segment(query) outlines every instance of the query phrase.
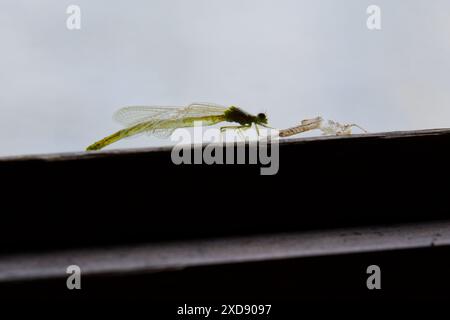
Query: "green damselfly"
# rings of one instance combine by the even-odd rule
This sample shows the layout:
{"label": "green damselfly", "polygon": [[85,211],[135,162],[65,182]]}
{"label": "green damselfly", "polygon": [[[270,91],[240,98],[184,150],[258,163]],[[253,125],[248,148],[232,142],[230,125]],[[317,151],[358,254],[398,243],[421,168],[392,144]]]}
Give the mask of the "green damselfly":
{"label": "green damselfly", "polygon": [[262,113],[255,115],[250,114],[239,108],[234,106],[228,107],[210,103],[194,103],[184,107],[143,106],[134,106],[122,108],[115,113],[114,119],[127,127],[98,141],[87,147],[87,150],[98,150],[103,148],[108,145],[124,138],[134,136],[143,133],[164,137],[168,137],[178,128],[194,127],[195,122],[201,122],[205,126],[211,126],[222,122],[237,123],[237,126],[225,126],[221,127],[221,132],[228,129],[245,130],[251,128],[253,123],[259,135],[258,126],[268,127],[266,114]]}

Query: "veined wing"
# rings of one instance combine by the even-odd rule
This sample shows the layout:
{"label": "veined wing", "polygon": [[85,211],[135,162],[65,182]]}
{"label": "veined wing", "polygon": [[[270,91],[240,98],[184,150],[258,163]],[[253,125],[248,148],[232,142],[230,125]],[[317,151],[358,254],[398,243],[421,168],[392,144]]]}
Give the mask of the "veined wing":
{"label": "veined wing", "polygon": [[193,103],[186,107],[174,107],[152,106],[132,106],[123,108],[117,111],[114,116],[114,119],[125,126],[131,126],[146,122],[154,123],[156,125],[166,121],[172,121],[188,117],[198,117],[216,115],[220,115],[224,113],[227,107],[222,106],[210,103]]}
{"label": "veined wing", "polygon": [[[227,108],[223,106],[210,103],[194,103],[181,110],[178,115],[172,118],[165,119],[161,119],[154,122],[146,131],[147,134],[157,136],[161,138],[167,138],[178,128],[190,126],[183,123],[183,118],[194,118],[206,116],[222,115]],[[207,121],[207,125],[211,125],[221,121],[211,121]],[[167,126],[168,123],[172,123],[169,129]]]}
{"label": "veined wing", "polygon": [[181,116],[186,117],[198,117],[205,116],[222,115],[228,108],[224,106],[216,104],[210,103],[192,103],[187,107],[183,110]]}
{"label": "veined wing", "polygon": [[171,107],[149,106],[130,106],[119,109],[114,115],[113,118],[118,122],[127,127],[130,126],[145,122],[154,121],[156,122],[160,120],[172,118],[176,116],[184,107]]}

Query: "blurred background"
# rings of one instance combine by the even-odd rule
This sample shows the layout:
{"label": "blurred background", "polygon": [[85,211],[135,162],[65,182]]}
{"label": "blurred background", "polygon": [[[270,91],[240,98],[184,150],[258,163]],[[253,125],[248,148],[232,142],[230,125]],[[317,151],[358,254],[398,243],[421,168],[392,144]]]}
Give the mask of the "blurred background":
{"label": "blurred background", "polygon": [[[0,155],[79,151],[91,143],[121,128],[112,118],[112,114],[121,107],[129,105],[185,105],[192,102],[205,101],[228,105],[235,104],[252,113],[267,111],[271,126],[283,128],[297,124],[301,120],[319,115],[342,122],[356,122],[371,132],[443,127],[450,127],[450,2],[445,0],[366,1],[362,0],[160,0],[134,0],[118,2],[103,0],[2,0],[0,4]],[[170,140],[163,140],[144,136],[119,142],[108,148],[122,148],[170,144]],[[81,7],[81,30],[67,30],[67,8],[70,4]],[[373,4],[381,8],[381,30],[369,30],[366,25],[368,6]]]}

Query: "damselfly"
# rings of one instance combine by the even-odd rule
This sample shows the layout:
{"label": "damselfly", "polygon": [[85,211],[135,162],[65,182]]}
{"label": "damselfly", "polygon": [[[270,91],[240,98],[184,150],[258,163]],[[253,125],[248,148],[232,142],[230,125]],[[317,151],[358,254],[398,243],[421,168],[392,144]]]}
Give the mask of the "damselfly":
{"label": "damselfly", "polygon": [[143,133],[164,137],[168,137],[178,128],[194,127],[195,122],[201,121],[203,126],[209,126],[224,122],[237,123],[239,126],[225,126],[221,127],[221,131],[229,129],[245,130],[251,128],[253,123],[259,135],[258,126],[268,127],[266,114],[262,113],[255,115],[250,114],[235,106],[227,107],[209,103],[193,103],[186,107],[139,106],[126,107],[118,110],[114,116],[116,120],[127,127],[119,131],[98,141],[87,147],[87,150],[98,150],[103,148],[108,145],[124,138],[134,136]]}

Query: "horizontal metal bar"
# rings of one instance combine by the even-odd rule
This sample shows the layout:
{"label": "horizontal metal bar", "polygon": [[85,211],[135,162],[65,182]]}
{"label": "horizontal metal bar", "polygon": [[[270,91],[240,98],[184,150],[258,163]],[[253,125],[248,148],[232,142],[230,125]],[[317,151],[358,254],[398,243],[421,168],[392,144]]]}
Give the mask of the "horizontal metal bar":
{"label": "horizontal metal bar", "polygon": [[209,239],[112,247],[75,250],[36,254],[19,254],[0,257],[0,282],[44,279],[66,276],[66,268],[70,265],[77,265],[81,268],[83,275],[110,274],[134,272],[162,272],[190,267],[296,258],[392,250],[446,246],[450,246],[450,220],[430,223],[407,224],[385,227],[347,228],[333,230],[311,231],[278,234]]}
{"label": "horizontal metal bar", "polygon": [[[46,154],[23,155],[0,157],[0,165],[4,163],[22,161],[70,161],[80,159],[90,159],[110,157],[121,155],[136,155],[148,153],[169,152],[172,148],[169,146],[161,147],[139,148],[131,149],[112,149],[106,150],[85,152],[85,151]],[[442,136],[450,136],[450,128],[440,128],[438,129],[415,130],[407,131],[395,131],[375,133],[354,134],[350,135],[330,136],[321,136],[302,138],[279,139],[280,145],[287,144],[299,144],[329,141],[354,140],[355,141],[367,139],[371,140],[386,139],[397,139],[417,137]]]}

